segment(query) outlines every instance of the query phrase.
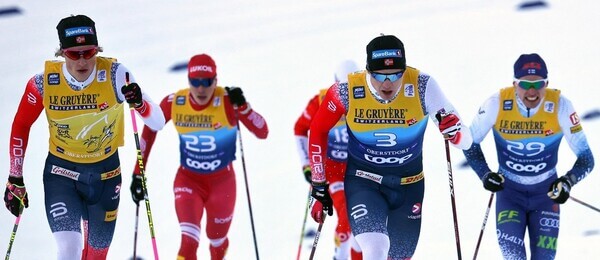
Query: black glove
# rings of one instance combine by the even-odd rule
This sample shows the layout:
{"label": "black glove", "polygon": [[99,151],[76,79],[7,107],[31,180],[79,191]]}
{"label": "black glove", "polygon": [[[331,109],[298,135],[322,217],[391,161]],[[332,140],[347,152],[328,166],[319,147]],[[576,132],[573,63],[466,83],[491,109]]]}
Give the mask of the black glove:
{"label": "black glove", "polygon": [[133,173],[132,178],[132,182],[130,187],[131,195],[132,193],[132,198],[135,203],[139,205],[139,201],[144,200],[146,197],[146,193],[144,189],[143,188],[142,177],[143,179],[142,175]]}
{"label": "black glove", "polygon": [[566,201],[570,196],[570,190],[572,186],[572,183],[568,176],[565,175],[557,179],[550,185],[549,190],[547,194],[554,202],[561,204],[565,203]]}
{"label": "black glove", "polygon": [[135,109],[143,105],[142,93],[141,89],[137,83],[132,83],[127,85],[122,86],[121,91],[124,95],[127,103],[131,104],[129,105],[134,105]]}
{"label": "black glove", "polygon": [[496,192],[504,189],[503,188],[504,179],[503,175],[493,172],[487,172],[483,177],[482,182],[483,180],[483,185],[485,189],[492,192]]}
{"label": "black glove", "polygon": [[22,178],[20,178],[9,176],[4,195],[4,200],[6,208],[15,216],[18,217],[20,214],[22,209],[21,207],[23,204],[26,209],[28,206],[28,197],[24,183]]}
{"label": "black glove", "polygon": [[321,203],[322,205],[322,210],[328,214],[330,216],[334,215],[333,214],[333,202],[328,190],[329,185],[327,184],[317,184],[313,183],[312,185],[311,196]]}
{"label": "black glove", "polygon": [[225,89],[229,97],[231,104],[235,105],[239,107],[240,107],[246,104],[246,100],[240,87],[225,87]]}
{"label": "black glove", "polygon": [[307,165],[303,167],[303,173],[306,181],[310,184],[311,184],[312,180],[311,173],[311,169],[310,165]]}

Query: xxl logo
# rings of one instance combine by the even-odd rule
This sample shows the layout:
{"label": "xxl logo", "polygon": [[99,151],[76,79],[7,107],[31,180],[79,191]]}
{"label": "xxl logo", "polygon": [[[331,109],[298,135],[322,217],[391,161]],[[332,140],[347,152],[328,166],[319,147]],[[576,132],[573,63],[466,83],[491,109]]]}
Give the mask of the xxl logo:
{"label": "xxl logo", "polygon": [[366,154],[365,153],[364,157],[367,161],[372,162],[378,164],[401,164],[403,163],[407,160],[412,157],[412,154],[409,154],[402,157],[379,157]]}
{"label": "xxl logo", "polygon": [[556,242],[557,238],[556,237],[546,236],[541,235],[538,237],[538,241],[536,245],[538,247],[539,247],[547,249],[556,250]]}
{"label": "xxl logo", "polygon": [[186,163],[189,167],[202,170],[213,171],[218,167],[221,165],[221,160],[215,160],[211,162],[199,162],[199,161],[188,158],[187,157],[186,162]]}
{"label": "xxl logo", "polygon": [[506,164],[509,168],[519,172],[533,172],[537,173],[542,170],[546,168],[547,164],[543,162],[536,165],[531,164],[525,165],[513,162],[514,161],[506,161]]}

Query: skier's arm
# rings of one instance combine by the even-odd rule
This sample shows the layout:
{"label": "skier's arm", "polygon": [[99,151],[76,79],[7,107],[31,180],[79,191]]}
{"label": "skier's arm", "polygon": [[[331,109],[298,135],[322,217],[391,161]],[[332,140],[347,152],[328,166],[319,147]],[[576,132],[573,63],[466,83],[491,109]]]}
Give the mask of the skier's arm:
{"label": "skier's arm", "polygon": [[481,148],[480,144],[491,129],[495,123],[498,114],[499,98],[497,94],[495,94],[484,102],[484,104],[479,108],[478,112],[472,122],[470,128],[473,140],[472,146],[468,149],[463,151],[468,163],[481,179],[486,173],[491,171]]}
{"label": "skier's arm", "polygon": [[327,154],[327,146],[328,134],[330,130],[346,112],[346,108],[341,101],[338,84],[334,84],[328,91],[322,103],[314,117],[310,127],[309,148],[309,160],[312,171],[312,182],[322,184],[326,182],[325,170],[324,165]]}
{"label": "skier's arm", "polygon": [[266,139],[269,131],[268,126],[263,116],[252,109],[250,103],[246,102],[245,98],[241,91],[238,87],[231,87],[228,91],[236,91],[232,89],[239,89],[240,94],[233,94],[236,95],[242,95],[235,97],[243,100],[242,104],[237,106],[237,112],[232,103],[231,98],[229,93],[225,97],[225,107],[227,116],[230,124],[235,125],[236,117],[236,113],[240,122],[252,133],[259,139]]}
{"label": "skier's arm", "polygon": [[[147,168],[147,163],[149,156],[157,135],[157,131],[145,125],[142,132],[140,140],[140,147],[142,152],[143,162],[145,167]],[[173,98],[173,94],[170,94],[163,99],[160,104],[160,111],[162,111],[164,117],[166,122],[170,121],[171,117],[171,106]],[[136,162],[134,172],[136,174],[140,174],[139,166]]]}
{"label": "skier's arm", "polygon": [[[426,84],[425,97],[426,111],[434,122],[440,129],[444,133],[447,127],[449,130],[459,128],[457,132],[452,134],[457,137],[450,140],[453,146],[464,150],[469,148],[472,143],[472,138],[468,127],[460,117],[458,112],[446,97],[435,80],[431,77],[427,75]],[[445,117],[455,118],[455,127],[448,127],[443,120],[439,121]],[[444,117],[438,118],[437,117],[438,112],[444,115]]]}
{"label": "skier's arm", "polygon": [[[160,130],[164,127],[165,123],[165,119],[159,105],[152,101],[150,97],[143,89],[143,87],[140,87],[142,91],[143,104],[135,109],[136,111],[141,117],[145,125],[156,131]],[[115,73],[115,84],[119,89],[116,90],[117,97],[119,101],[124,101],[125,99],[124,95],[121,92],[120,88],[126,84],[126,74],[130,75],[129,76],[129,83],[136,83],[135,79],[131,72],[127,68],[121,64],[117,64],[117,69]]]}
{"label": "skier's arm", "polygon": [[[33,124],[37,119],[43,110],[43,99],[40,90],[42,87],[43,74],[39,74],[31,78],[28,82],[13,121],[11,132],[9,149],[10,167],[9,176],[16,177],[22,177],[23,173],[22,169],[24,160],[25,153],[27,148],[30,129]],[[40,81],[36,83],[36,78]]]}
{"label": "skier's arm", "polygon": [[594,158],[578,116],[571,102],[562,95],[559,102],[559,110],[558,115],[559,119],[559,123],[565,139],[573,152],[578,157],[570,170],[566,174],[569,178],[572,185],[574,185],[586,177],[592,170],[594,166]]}
{"label": "skier's arm", "polygon": [[298,153],[300,158],[301,164],[303,167],[309,165],[308,158],[308,135],[313,117],[316,113],[319,107],[319,96],[317,95],[310,100],[305,109],[296,122],[294,127],[294,131]]}

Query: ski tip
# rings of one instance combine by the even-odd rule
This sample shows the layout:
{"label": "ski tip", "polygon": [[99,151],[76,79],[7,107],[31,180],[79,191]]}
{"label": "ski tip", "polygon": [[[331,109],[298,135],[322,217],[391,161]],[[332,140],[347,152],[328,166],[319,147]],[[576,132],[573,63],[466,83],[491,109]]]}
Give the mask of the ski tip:
{"label": "ski tip", "polygon": [[188,62],[180,62],[182,63],[177,63],[170,68],[170,71],[175,72],[183,70],[187,70],[187,68]]}
{"label": "ski tip", "polygon": [[587,120],[591,119],[595,119],[600,118],[600,109],[595,109],[597,110],[593,110],[586,113],[584,113],[583,117],[582,115],[582,119]]}
{"label": "ski tip", "polygon": [[311,238],[315,237],[316,233],[317,232],[313,229],[310,229],[306,231],[304,235],[305,238]]}
{"label": "ski tip", "polygon": [[527,10],[531,10],[548,7],[548,4],[544,1],[525,1],[518,6],[518,10],[524,11]]}
{"label": "ski tip", "polygon": [[464,169],[469,167],[469,165],[467,161],[466,160],[464,161],[459,164],[459,168]]}
{"label": "ski tip", "polygon": [[594,230],[588,230],[583,232],[583,236],[589,236],[600,235],[600,230],[596,229]]}
{"label": "ski tip", "polygon": [[17,7],[2,7],[4,8],[0,8],[0,17],[3,17],[11,15],[17,15],[22,13],[21,9]]}

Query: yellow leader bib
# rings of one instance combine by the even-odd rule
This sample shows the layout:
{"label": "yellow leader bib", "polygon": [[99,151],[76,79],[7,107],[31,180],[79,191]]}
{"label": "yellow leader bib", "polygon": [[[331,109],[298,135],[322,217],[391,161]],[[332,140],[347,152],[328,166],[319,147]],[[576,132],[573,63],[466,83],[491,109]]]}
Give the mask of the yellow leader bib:
{"label": "yellow leader bib", "polygon": [[101,161],[116,152],[118,147],[124,145],[123,134],[124,136],[123,121],[124,114],[122,103],[118,102],[113,76],[111,69],[114,60],[102,57],[97,57],[96,66],[96,77],[92,83],[83,90],[76,91],[71,88],[61,72],[64,61],[46,61],[45,66],[45,78],[43,86],[43,103],[49,125],[50,139],[49,137],[50,153],[58,157],[69,161],[81,163],[91,163]]}

